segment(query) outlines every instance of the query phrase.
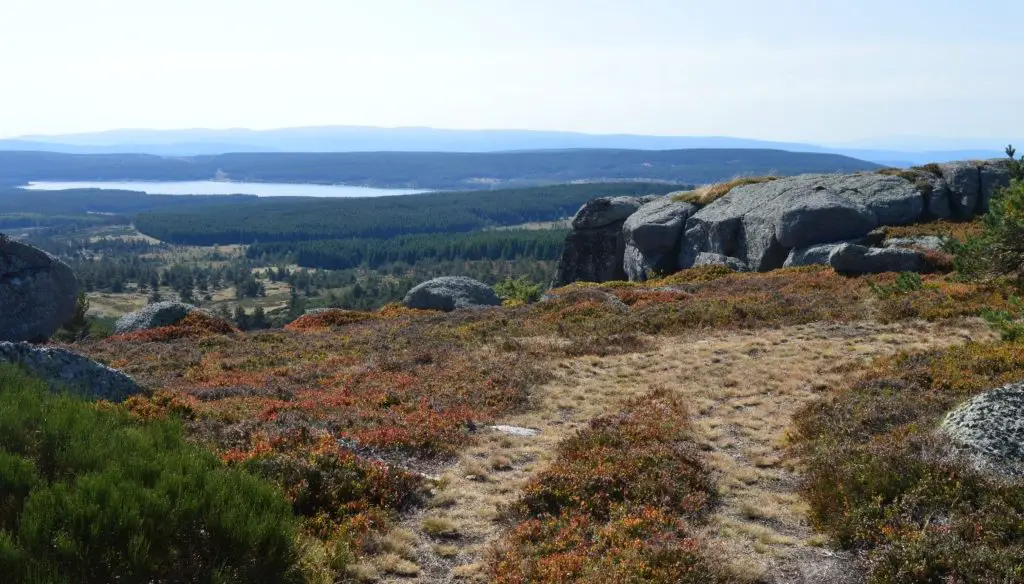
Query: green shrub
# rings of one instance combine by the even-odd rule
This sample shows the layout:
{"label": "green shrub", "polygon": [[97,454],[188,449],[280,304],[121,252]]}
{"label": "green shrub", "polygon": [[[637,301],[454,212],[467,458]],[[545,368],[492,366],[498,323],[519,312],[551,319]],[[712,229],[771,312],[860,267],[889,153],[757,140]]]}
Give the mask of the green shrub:
{"label": "green shrub", "polygon": [[542,295],[541,286],[532,282],[525,275],[517,278],[508,277],[494,286],[495,291],[500,298],[507,303],[520,304],[529,304],[538,301]]}
{"label": "green shrub", "polygon": [[283,496],[273,487],[244,472],[224,468],[213,454],[186,442],[176,421],[142,423],[110,404],[90,404],[72,396],[49,394],[44,384],[11,365],[0,365],[0,570],[10,582],[209,582],[298,581],[295,521]]}
{"label": "green shrub", "polygon": [[1024,337],[1024,300],[1013,295],[1009,300],[1013,311],[988,308],[982,311],[982,316],[989,324],[992,328],[998,332],[1003,340],[1008,341],[1016,341]]}
{"label": "green shrub", "polygon": [[909,294],[909,293],[922,290],[924,286],[921,276],[915,272],[902,272],[897,277],[894,283],[890,284],[882,284],[868,281],[868,285],[872,292],[881,299],[887,299],[899,295]]}
{"label": "green shrub", "polygon": [[955,257],[954,268],[964,277],[978,279],[991,278],[1016,273],[1019,286],[1024,286],[1024,162],[1015,158],[1015,150],[1009,146],[1006,151],[1010,158],[1011,185],[998,193],[991,199],[989,213],[982,219],[982,232],[977,236],[968,238],[966,242],[951,245]]}

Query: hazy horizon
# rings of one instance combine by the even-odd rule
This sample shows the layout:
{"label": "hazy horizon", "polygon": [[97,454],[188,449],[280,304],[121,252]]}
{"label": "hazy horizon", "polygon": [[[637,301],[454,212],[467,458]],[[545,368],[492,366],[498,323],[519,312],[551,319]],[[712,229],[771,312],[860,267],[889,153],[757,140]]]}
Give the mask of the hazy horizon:
{"label": "hazy horizon", "polygon": [[870,0],[840,6],[806,0],[696,2],[681,0],[592,1],[576,0],[438,0],[429,4],[410,0],[351,1],[297,0],[287,3],[183,0],[166,6],[118,0],[41,0],[9,7],[0,26],[0,51],[18,57],[0,65],[4,79],[17,81],[0,111],[0,137],[81,133],[116,129],[273,128],[320,126],[424,127],[459,129],[517,129],[662,136],[724,136],[763,140],[836,144],[934,136],[944,139],[993,139],[1024,134],[1024,80],[1017,74],[1023,42],[1015,29],[1024,16],[1024,5],[1006,0],[985,0],[968,6],[958,0]]}
{"label": "hazy horizon", "polygon": [[948,136],[902,135],[874,136],[857,139],[824,141],[803,140],[799,139],[779,140],[741,135],[690,135],[624,132],[609,133],[563,130],[542,130],[535,128],[448,128],[423,125],[389,126],[377,126],[354,124],[325,124],[321,125],[291,126],[262,128],[242,127],[186,127],[164,128],[142,127],[121,127],[79,132],[36,134],[0,135],[0,140],[33,140],[44,141],[62,138],[135,133],[164,132],[267,132],[293,130],[338,129],[350,128],[357,129],[498,132],[552,132],[593,136],[633,135],[642,137],[661,138],[686,137],[695,138],[722,138],[804,143],[824,147],[885,149],[913,151],[922,149],[951,150],[970,148],[985,149],[1000,148],[1013,138],[988,136]]}

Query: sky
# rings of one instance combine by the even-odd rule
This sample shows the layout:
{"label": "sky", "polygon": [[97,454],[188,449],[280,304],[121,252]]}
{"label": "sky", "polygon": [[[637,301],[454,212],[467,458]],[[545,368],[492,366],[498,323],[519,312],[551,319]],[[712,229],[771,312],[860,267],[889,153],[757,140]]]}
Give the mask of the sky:
{"label": "sky", "polygon": [[897,142],[899,137],[1024,138],[1024,2],[1013,0],[333,0],[0,0],[0,137],[82,132],[121,128],[267,128],[325,125],[421,126],[467,129],[523,129],[666,135],[718,135],[824,143]]}

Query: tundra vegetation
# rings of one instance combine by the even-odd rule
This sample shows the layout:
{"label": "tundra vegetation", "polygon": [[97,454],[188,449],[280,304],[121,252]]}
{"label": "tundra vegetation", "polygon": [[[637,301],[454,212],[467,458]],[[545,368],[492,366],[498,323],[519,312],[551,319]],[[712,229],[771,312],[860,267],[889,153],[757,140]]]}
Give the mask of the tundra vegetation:
{"label": "tundra vegetation", "polygon": [[[762,582],[838,560],[844,578],[881,583],[1024,581],[1024,500],[1019,482],[987,474],[945,451],[935,429],[947,411],[976,393],[1024,378],[1018,269],[1024,259],[1014,248],[1024,195],[1022,175],[992,201],[992,214],[971,223],[938,222],[889,230],[890,236],[943,235],[952,238],[934,273],[844,277],[821,265],[742,274],[721,266],[703,266],[645,282],[582,283],[542,292],[515,273],[498,287],[506,307],[440,314],[388,304],[372,310],[333,310],[300,315],[281,329],[245,331],[199,316],[168,327],[106,338],[74,335],[72,348],[131,375],[150,391],[120,404],[86,404],[48,395],[47,402],[89,413],[66,431],[83,431],[99,417],[143,443],[159,431],[165,450],[187,449],[203,472],[231,485],[194,498],[222,496],[229,511],[242,488],[260,502],[244,530],[226,534],[250,542],[232,551],[275,550],[238,558],[216,544],[180,552],[173,546],[194,543],[185,531],[152,534],[152,546],[168,556],[143,566],[137,556],[57,555],[63,547],[36,548],[28,531],[32,497],[66,478],[49,470],[51,450],[11,452],[11,478],[0,509],[0,561],[71,579],[89,569],[87,578],[158,581],[164,565],[172,577],[212,572],[219,581],[244,581],[252,569],[310,582],[360,581],[599,582]],[[9,371],[0,399],[45,400],[7,387],[33,383]],[[105,468],[134,464],[134,452],[101,460]],[[26,405],[22,427],[42,424]],[[156,481],[125,497],[146,497]],[[496,425],[509,425],[523,434],[503,434]],[[270,516],[276,529],[256,530]]]}

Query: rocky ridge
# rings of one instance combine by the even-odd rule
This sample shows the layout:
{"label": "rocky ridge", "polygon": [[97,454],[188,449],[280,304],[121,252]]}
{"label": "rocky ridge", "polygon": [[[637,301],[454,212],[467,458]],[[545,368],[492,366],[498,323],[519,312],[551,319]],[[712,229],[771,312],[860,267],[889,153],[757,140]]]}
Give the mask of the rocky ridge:
{"label": "rocky ridge", "polygon": [[767,271],[786,266],[827,264],[842,272],[854,274],[925,269],[924,257],[916,248],[931,249],[941,248],[941,241],[911,241],[886,243],[871,234],[881,227],[911,224],[936,219],[967,219],[986,210],[993,194],[1009,184],[1009,171],[1005,160],[934,164],[911,169],[847,174],[811,174],[738,185],[703,207],[683,200],[675,194],[653,198],[605,197],[586,202],[575,217],[563,251],[554,284],[560,287],[576,281],[604,282],[614,280],[643,281],[658,273],[664,274],[699,265],[726,265],[735,270]]}

